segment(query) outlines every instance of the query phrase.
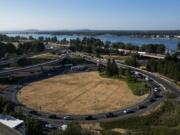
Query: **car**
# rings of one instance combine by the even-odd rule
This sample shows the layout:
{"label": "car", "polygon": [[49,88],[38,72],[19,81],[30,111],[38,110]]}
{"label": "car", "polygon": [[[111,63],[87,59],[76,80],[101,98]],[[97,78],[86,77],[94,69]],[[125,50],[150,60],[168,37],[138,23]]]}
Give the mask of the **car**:
{"label": "car", "polygon": [[45,124],[45,128],[51,129],[55,129],[53,130],[58,129],[57,127],[50,124]]}
{"label": "car", "polygon": [[163,96],[159,95],[161,94],[155,93],[153,94],[154,98],[161,98]]}
{"label": "car", "polygon": [[49,115],[48,118],[53,119],[61,119],[55,115]]}
{"label": "car", "polygon": [[62,119],[67,120],[72,120],[74,119],[70,116],[66,116]]}
{"label": "car", "polygon": [[151,98],[150,97],[149,102],[152,102],[150,103],[157,101],[153,98]]}
{"label": "car", "polygon": [[116,117],[116,115],[110,112],[111,113],[107,113],[106,116],[108,118]]}
{"label": "car", "polygon": [[18,88],[19,90],[19,86],[17,85],[13,88],[17,90]]}
{"label": "car", "polygon": [[51,73],[46,74],[49,76],[50,76],[54,75]]}
{"label": "car", "polygon": [[152,90],[155,92],[159,92],[162,91],[158,88],[156,87]]}
{"label": "car", "polygon": [[95,118],[91,115],[90,115],[86,117],[85,120],[95,120]]}
{"label": "car", "polygon": [[125,114],[134,113],[135,111],[131,109],[127,109],[122,112]]}
{"label": "car", "polygon": [[142,105],[138,105],[137,108],[138,109],[140,110],[146,108],[148,106]]}

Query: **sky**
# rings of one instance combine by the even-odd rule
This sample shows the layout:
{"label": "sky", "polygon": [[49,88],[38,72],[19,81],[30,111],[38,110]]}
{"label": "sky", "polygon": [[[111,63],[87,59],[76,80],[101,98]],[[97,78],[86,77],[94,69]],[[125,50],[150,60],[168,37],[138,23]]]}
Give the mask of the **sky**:
{"label": "sky", "polygon": [[175,30],[180,29],[180,0],[0,0],[0,31],[9,30],[25,30],[29,29],[50,30],[75,30],[79,29],[108,30]]}

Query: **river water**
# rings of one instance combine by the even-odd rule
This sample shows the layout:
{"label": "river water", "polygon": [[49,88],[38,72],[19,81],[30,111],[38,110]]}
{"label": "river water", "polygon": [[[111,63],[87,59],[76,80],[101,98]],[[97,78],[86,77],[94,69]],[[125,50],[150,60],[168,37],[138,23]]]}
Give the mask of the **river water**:
{"label": "river water", "polygon": [[[180,39],[162,39],[158,38],[158,39],[138,37],[123,36],[107,35],[101,35],[97,36],[92,36],[92,37],[100,39],[104,42],[109,41],[114,43],[115,42],[119,42],[130,43],[135,45],[139,45],[140,46],[144,44],[164,44],[166,47],[167,48],[175,50],[177,46],[177,45],[180,41]],[[48,37],[52,37],[55,35],[47,34],[7,34],[8,36],[13,37],[18,36],[27,37],[32,36],[32,37],[37,39],[38,38],[41,36],[45,37],[44,38]],[[83,35],[56,35],[57,39],[60,40],[64,39],[65,37],[67,40],[79,38],[82,39],[86,36]],[[90,37],[89,35],[88,37]]]}

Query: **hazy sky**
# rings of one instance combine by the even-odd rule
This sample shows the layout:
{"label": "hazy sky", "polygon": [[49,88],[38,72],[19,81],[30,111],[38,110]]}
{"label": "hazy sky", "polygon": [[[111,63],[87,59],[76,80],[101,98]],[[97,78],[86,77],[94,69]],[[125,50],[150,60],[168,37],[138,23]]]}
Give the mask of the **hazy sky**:
{"label": "hazy sky", "polygon": [[0,0],[0,30],[13,30],[36,29],[47,30],[80,29],[104,29],[133,30],[137,30],[168,29],[180,29],[180,0]]}

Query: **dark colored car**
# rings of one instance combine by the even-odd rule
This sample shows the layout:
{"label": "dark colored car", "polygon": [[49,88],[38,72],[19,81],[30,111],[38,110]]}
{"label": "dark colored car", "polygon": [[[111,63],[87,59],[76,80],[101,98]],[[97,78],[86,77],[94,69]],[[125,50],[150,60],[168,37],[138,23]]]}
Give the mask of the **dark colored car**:
{"label": "dark colored car", "polygon": [[162,96],[160,94],[156,93],[154,93],[154,98],[161,98]]}
{"label": "dark colored car", "polygon": [[94,120],[96,119],[92,116],[90,115],[86,117],[85,120]]}
{"label": "dark colored car", "polygon": [[150,102],[154,102],[157,101],[153,98],[152,98],[148,101]]}
{"label": "dark colored car", "polygon": [[49,115],[48,118],[53,119],[61,119],[55,115]]}
{"label": "dark colored car", "polygon": [[142,105],[138,105],[137,109],[141,110],[139,109],[144,109],[148,106]]}
{"label": "dark colored car", "polygon": [[116,115],[110,112],[111,113],[107,113],[106,116],[108,118],[116,117]]}

